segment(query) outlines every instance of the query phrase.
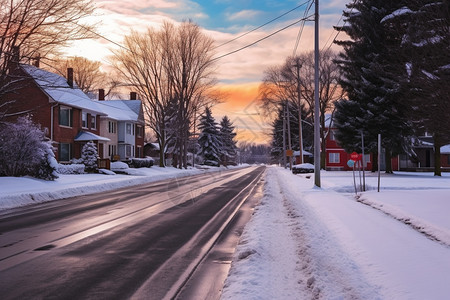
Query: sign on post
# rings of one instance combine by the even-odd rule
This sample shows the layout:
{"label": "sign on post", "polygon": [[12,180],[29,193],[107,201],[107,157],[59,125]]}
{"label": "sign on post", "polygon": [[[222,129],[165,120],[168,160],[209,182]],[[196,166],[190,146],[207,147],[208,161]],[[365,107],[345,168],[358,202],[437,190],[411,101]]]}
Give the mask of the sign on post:
{"label": "sign on post", "polygon": [[363,157],[359,154],[355,152],[354,152],[350,154],[350,159],[356,162],[357,161],[361,160],[361,157]]}

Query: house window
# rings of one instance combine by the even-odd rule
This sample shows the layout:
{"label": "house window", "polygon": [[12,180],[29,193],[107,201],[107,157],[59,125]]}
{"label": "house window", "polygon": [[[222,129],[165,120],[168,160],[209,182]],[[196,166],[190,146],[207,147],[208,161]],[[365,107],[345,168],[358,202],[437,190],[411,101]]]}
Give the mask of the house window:
{"label": "house window", "polygon": [[125,150],[126,148],[126,157],[130,157],[132,156],[131,145],[126,145]]}
{"label": "house window", "polygon": [[142,148],[141,146],[137,146],[136,151],[136,156],[137,158],[141,158],[142,156]]}
{"label": "house window", "polygon": [[364,162],[367,163],[371,162],[371,155],[369,154],[365,154],[364,157]]}
{"label": "house window", "polygon": [[59,110],[59,125],[64,126],[72,127],[72,121],[73,113],[71,108],[65,107],[60,107]]}
{"label": "house window", "polygon": [[83,128],[87,128],[87,123],[88,121],[87,114],[86,112],[82,112],[82,126]]}
{"label": "house window", "polygon": [[108,132],[111,133],[116,133],[117,131],[117,123],[112,121],[109,121],[108,124]]}
{"label": "house window", "polygon": [[143,127],[139,125],[137,125],[136,128],[136,133],[137,137],[142,137],[143,135]]}
{"label": "house window", "polygon": [[117,146],[115,145],[109,145],[108,148],[108,156],[112,157],[113,156],[117,154]]}
{"label": "house window", "polygon": [[126,125],[126,132],[127,134],[132,135],[132,124],[128,123]]}
{"label": "house window", "polygon": [[340,163],[340,153],[329,153],[329,163]]}
{"label": "house window", "polygon": [[70,160],[72,157],[72,145],[69,143],[60,143],[59,146],[59,160],[62,161],[70,161]]}
{"label": "house window", "polygon": [[96,129],[96,117],[95,115],[91,115],[91,129]]}
{"label": "house window", "polygon": [[450,165],[450,155],[447,155],[447,164]]}

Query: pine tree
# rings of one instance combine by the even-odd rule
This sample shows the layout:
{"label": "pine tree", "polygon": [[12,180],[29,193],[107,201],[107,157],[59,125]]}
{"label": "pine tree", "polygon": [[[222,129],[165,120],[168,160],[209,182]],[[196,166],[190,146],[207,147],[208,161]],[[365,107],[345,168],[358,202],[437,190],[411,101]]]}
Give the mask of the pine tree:
{"label": "pine tree", "polygon": [[408,69],[407,88],[410,93],[410,105],[412,109],[412,118],[416,123],[420,131],[426,131],[432,134],[434,142],[434,158],[435,164],[434,175],[441,176],[440,147],[450,142],[450,120],[449,116],[450,90],[450,20],[449,1],[415,0],[392,17],[386,23],[390,25],[403,24],[402,50],[403,60],[407,62]]}
{"label": "pine tree", "polygon": [[221,146],[220,137],[220,133],[217,124],[212,116],[211,111],[208,106],[205,110],[204,114],[201,115],[199,127],[200,131],[201,131],[198,143],[200,147],[200,153],[204,159],[204,164],[219,166],[220,164],[220,150]]}
{"label": "pine tree", "polygon": [[226,166],[229,164],[236,164],[237,153],[237,149],[236,142],[234,139],[236,135],[234,131],[234,127],[232,123],[227,116],[224,116],[221,121],[220,126],[220,130],[221,152],[220,150],[222,164]]}
{"label": "pine tree", "polygon": [[58,178],[58,176],[56,170],[58,166],[52,147],[50,143],[51,142],[47,142],[42,146],[46,147],[44,156],[43,156],[39,165],[36,169],[35,173],[35,177],[41,179],[52,181]]}
{"label": "pine tree", "polygon": [[408,119],[407,110],[408,112],[407,96],[399,83],[399,77],[405,77],[406,71],[402,62],[397,56],[401,41],[396,35],[391,35],[381,20],[404,5],[404,0],[394,2],[390,1],[372,0],[368,1],[358,1],[348,5],[344,14],[347,24],[339,29],[350,35],[351,41],[338,41],[344,48],[337,61],[344,75],[339,82],[345,91],[351,103],[346,104],[342,103],[336,104],[336,116],[334,123],[338,130],[336,136],[341,146],[346,149],[361,150],[360,139],[362,131],[365,138],[365,152],[376,152],[377,134],[382,134],[382,144],[386,151],[386,172],[392,172],[391,161],[391,155],[408,151],[412,125]]}
{"label": "pine tree", "polygon": [[82,153],[81,157],[84,165],[85,165],[85,171],[89,173],[96,172],[98,167],[97,164],[98,155],[97,148],[93,141],[90,141],[84,145],[82,149]]}

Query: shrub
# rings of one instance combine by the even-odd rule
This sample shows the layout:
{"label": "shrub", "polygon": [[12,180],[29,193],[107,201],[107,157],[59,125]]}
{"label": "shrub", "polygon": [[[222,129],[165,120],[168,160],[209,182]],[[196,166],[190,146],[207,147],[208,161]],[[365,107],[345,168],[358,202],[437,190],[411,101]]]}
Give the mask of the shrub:
{"label": "shrub", "polygon": [[85,165],[83,164],[72,164],[68,165],[58,164],[57,171],[60,174],[84,174],[85,172]]}
{"label": "shrub", "polygon": [[91,141],[90,141],[84,145],[82,149],[82,153],[81,158],[85,166],[85,171],[89,173],[97,172],[98,168],[97,163],[98,158],[98,154],[96,145]]}
{"label": "shrub", "polygon": [[135,168],[148,167],[148,168],[152,166],[153,166],[154,162],[155,161],[151,158],[132,158],[131,161],[130,165]]}
{"label": "shrub", "polygon": [[48,180],[53,180],[58,177],[55,173],[56,167],[54,156],[50,142],[46,141],[45,135],[40,126],[33,123],[29,117],[19,117],[16,123],[4,122],[0,124],[0,176],[23,176],[27,175]]}

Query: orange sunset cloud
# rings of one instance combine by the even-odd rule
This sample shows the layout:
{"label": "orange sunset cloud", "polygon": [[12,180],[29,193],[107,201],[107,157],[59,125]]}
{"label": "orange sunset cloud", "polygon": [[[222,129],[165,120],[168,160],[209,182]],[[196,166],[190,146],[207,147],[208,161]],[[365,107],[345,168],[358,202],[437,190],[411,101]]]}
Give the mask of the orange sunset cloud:
{"label": "orange sunset cloud", "polygon": [[237,135],[236,138],[239,141],[245,141],[258,144],[264,144],[269,143],[270,139],[268,134],[270,131],[270,124],[267,124],[267,121],[263,120],[260,111],[258,100],[258,91],[260,83],[258,82],[254,82],[250,83],[219,85],[218,89],[226,96],[222,103],[215,105],[212,109],[217,122],[220,122],[221,118],[225,115],[229,117],[235,126]]}

